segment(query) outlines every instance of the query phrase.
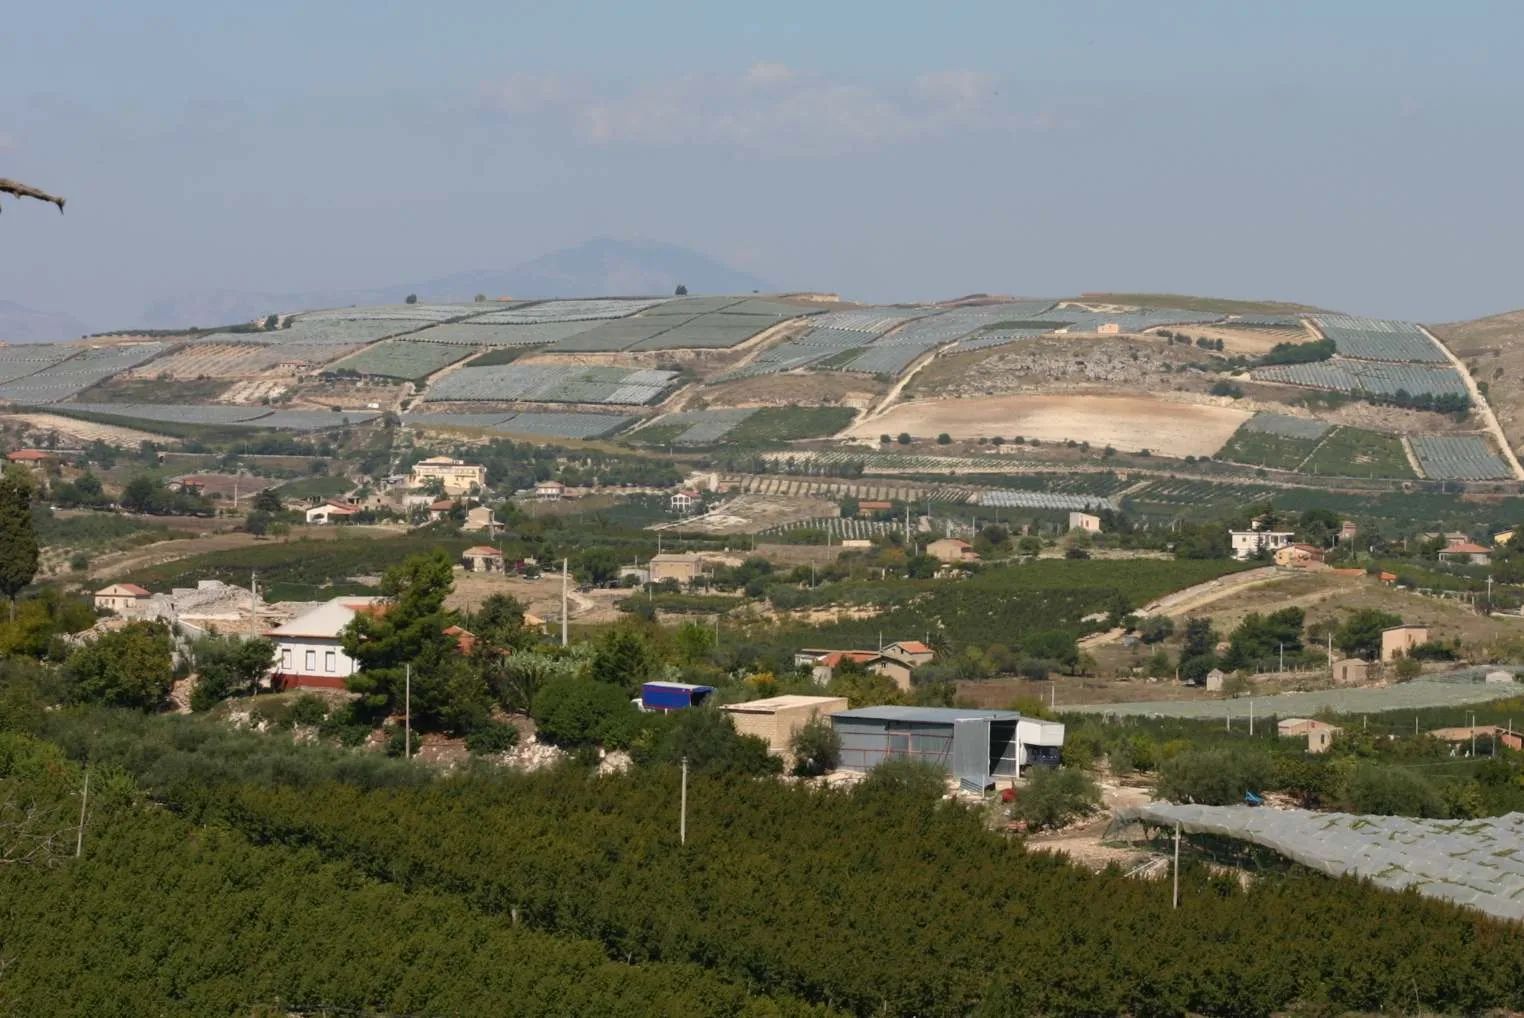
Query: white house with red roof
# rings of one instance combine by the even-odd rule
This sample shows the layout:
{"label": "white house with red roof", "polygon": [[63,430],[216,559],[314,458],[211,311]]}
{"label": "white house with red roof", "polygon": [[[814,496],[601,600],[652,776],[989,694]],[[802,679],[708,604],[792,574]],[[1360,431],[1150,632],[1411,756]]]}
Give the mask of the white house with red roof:
{"label": "white house with red roof", "polygon": [[306,522],[310,524],[326,524],[340,522],[347,522],[353,519],[360,513],[359,506],[329,499],[322,504],[306,510]]}
{"label": "white house with red roof", "polygon": [[133,615],[153,598],[151,592],[135,584],[129,583],[115,583],[95,592],[93,596],[94,607],[98,610],[108,610],[120,615]]}
{"label": "white house with red roof", "polygon": [[883,647],[882,651],[884,655],[897,658],[915,667],[930,663],[935,659],[935,650],[923,641],[897,641]]}

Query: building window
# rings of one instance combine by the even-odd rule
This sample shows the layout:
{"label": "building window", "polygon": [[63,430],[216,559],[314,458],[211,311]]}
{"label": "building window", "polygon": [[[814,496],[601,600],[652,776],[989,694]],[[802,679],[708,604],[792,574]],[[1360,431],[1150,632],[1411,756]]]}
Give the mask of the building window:
{"label": "building window", "polygon": [[292,665],[292,658],[293,656],[291,648],[283,648],[281,654],[281,666],[283,671],[290,672]]}
{"label": "building window", "polygon": [[336,671],[336,653],[330,650],[325,652],[324,669],[326,673],[332,673]]}
{"label": "building window", "polygon": [[307,650],[305,653],[305,669],[309,672],[314,672],[316,669],[316,650]]}

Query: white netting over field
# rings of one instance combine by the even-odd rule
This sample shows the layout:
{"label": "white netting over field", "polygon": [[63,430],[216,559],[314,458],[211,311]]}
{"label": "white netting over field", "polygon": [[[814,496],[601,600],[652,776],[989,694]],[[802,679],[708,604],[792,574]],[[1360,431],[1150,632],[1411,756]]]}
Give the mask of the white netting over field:
{"label": "white netting over field", "polygon": [[154,342],[84,349],[82,353],[0,386],[0,400],[25,404],[45,404],[61,401],[104,380],[147,361],[167,348],[167,344]]}
{"label": "white netting over field", "polygon": [[1106,509],[1117,511],[1119,507],[1117,500],[1102,496],[1035,491],[996,490],[979,492],[978,505],[995,508],[1017,508],[1076,511]]}
{"label": "white netting over field", "polygon": [[1485,438],[1475,435],[1456,436],[1412,436],[1409,441],[1426,477],[1434,479],[1481,480],[1512,478],[1513,474],[1507,463],[1491,449]]}
{"label": "white netting over field", "polygon": [[1258,412],[1241,426],[1243,431],[1267,434],[1281,437],[1313,440],[1321,438],[1332,426],[1322,421],[1267,412]]}
{"label": "white netting over field", "polygon": [[1319,315],[1311,319],[1319,330],[1334,343],[1338,353],[1344,356],[1367,360],[1402,362],[1446,363],[1448,359],[1440,348],[1417,326],[1406,322],[1337,315]]}
{"label": "white netting over field", "polygon": [[1352,876],[1392,891],[1412,889],[1425,896],[1455,903],[1506,919],[1524,920],[1524,812],[1466,821],[1420,819],[1241,806],[1211,806],[1155,803],[1116,811],[1118,823],[1137,822],[1169,829],[1178,824],[1183,832],[1231,838],[1260,845],[1302,865],[1333,876]]}
{"label": "white netting over field", "polygon": [[511,401],[640,405],[656,401],[678,378],[676,372],[557,364],[511,364],[480,367],[467,366],[444,377],[429,391],[425,402],[496,402]]}

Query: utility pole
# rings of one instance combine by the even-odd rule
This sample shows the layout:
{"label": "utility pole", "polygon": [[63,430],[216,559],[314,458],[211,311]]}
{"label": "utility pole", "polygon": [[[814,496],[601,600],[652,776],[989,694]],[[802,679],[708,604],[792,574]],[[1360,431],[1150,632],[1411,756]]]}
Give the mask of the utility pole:
{"label": "utility pole", "polygon": [[90,773],[87,765],[85,769],[79,823],[77,830],[76,850],[75,857],[80,857],[82,853],[83,835],[86,822]]}
{"label": "utility pole", "polygon": [[687,796],[688,758],[684,755],[681,760],[680,821],[680,844],[686,845],[686,804]]}
{"label": "utility pole", "polygon": [[1278,644],[1279,650],[1279,673],[1284,673],[1284,642],[1280,641]]}
{"label": "utility pole", "polygon": [[568,644],[568,558],[563,558],[561,602],[561,644],[564,648]]}
{"label": "utility pole", "polygon": [[1251,738],[1254,733],[1254,710],[1252,696],[1249,700],[1248,731]]}
{"label": "utility pole", "polygon": [[1174,835],[1173,886],[1172,909],[1178,909],[1179,903],[1179,866],[1181,831],[1180,822],[1176,822]]}
{"label": "utility pole", "polygon": [[411,678],[411,666],[408,662],[405,666],[405,699],[404,716],[405,738],[405,761],[411,758],[411,729],[410,700]]}
{"label": "utility pole", "polygon": [[1476,755],[1476,747],[1475,712],[1471,712],[1470,717],[1470,743],[1471,751],[1470,755],[1474,759]]}

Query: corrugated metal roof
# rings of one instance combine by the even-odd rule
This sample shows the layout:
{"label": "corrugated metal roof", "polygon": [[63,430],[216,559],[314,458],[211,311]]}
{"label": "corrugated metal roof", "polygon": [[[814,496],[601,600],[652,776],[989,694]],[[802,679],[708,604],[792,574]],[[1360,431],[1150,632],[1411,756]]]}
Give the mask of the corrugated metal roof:
{"label": "corrugated metal roof", "polygon": [[1018,721],[1022,716],[1019,712],[993,709],[975,709],[882,705],[854,709],[833,713],[830,717],[851,719],[918,722],[948,724],[965,719],[984,718],[994,721]]}

